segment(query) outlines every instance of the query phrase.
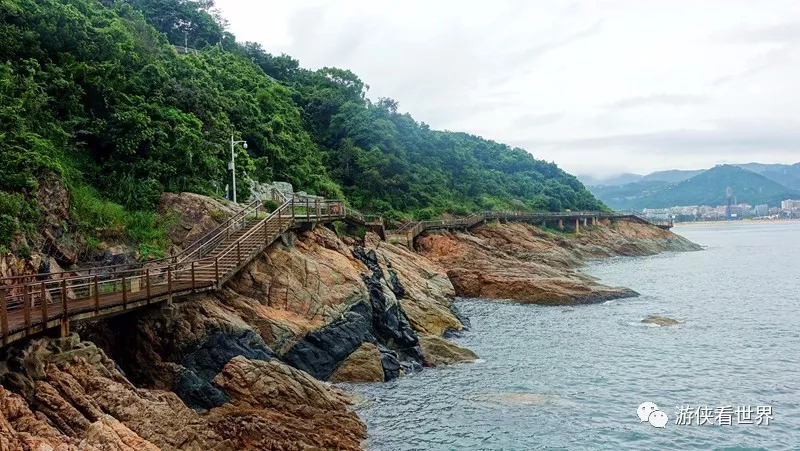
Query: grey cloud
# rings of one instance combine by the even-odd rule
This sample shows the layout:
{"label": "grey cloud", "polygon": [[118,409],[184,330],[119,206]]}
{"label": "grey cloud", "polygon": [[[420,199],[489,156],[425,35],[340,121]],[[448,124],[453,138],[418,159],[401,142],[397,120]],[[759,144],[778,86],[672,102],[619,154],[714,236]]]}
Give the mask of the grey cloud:
{"label": "grey cloud", "polygon": [[762,27],[750,28],[739,28],[715,34],[715,37],[719,40],[731,43],[780,43],[800,41],[800,22],[790,22]]}
{"label": "grey cloud", "polygon": [[513,55],[509,59],[509,63],[526,63],[536,59],[549,52],[569,44],[575,41],[587,38],[600,32],[603,24],[603,20],[599,20],[589,27],[584,29],[567,35],[563,37],[546,42],[529,48]]}
{"label": "grey cloud", "polygon": [[555,112],[550,113],[540,114],[533,113],[523,114],[512,121],[513,126],[517,128],[536,127],[555,123],[563,118],[563,113]]}
{"label": "grey cloud", "polygon": [[633,97],[625,98],[605,105],[606,108],[619,109],[635,108],[639,107],[657,105],[666,105],[681,106],[705,104],[709,102],[708,96],[672,94],[653,94],[655,95]]}
{"label": "grey cloud", "polygon": [[761,54],[759,56],[749,59],[746,64],[744,69],[738,73],[721,77],[713,81],[712,85],[717,86],[723,85],[736,80],[748,78],[779,65],[783,63],[795,53],[799,47],[800,41],[796,44],[788,44]]}
{"label": "grey cloud", "polygon": [[719,127],[713,130],[671,130],[638,134],[624,134],[582,139],[554,141],[529,140],[524,143],[532,149],[538,147],[548,147],[568,149],[612,148],[628,148],[642,150],[652,153],[676,155],[694,154],[698,152],[725,150],[726,153],[755,155],[772,151],[789,151],[800,150],[800,123],[767,124],[757,121],[743,123],[739,122],[717,121]]}

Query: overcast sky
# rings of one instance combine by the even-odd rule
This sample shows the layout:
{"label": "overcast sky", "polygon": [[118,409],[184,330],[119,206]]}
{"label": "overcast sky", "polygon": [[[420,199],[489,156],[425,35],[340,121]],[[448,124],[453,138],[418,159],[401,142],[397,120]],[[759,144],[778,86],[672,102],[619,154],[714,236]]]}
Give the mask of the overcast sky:
{"label": "overcast sky", "polygon": [[553,161],[574,174],[606,175],[674,168],[689,169],[744,162],[789,163],[800,161],[800,0],[695,0],[525,1],[416,1],[296,0],[290,1],[216,0],[237,39],[260,42],[270,53],[288,53],[310,69],[333,66],[350,69],[370,86],[369,98],[392,97],[418,120],[440,129],[464,131],[524,148],[538,158]]}

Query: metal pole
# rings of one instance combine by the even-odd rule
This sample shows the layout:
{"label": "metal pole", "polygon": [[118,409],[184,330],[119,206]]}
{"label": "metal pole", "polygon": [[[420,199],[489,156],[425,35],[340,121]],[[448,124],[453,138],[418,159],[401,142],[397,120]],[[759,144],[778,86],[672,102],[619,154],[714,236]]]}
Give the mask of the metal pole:
{"label": "metal pole", "polygon": [[235,136],[231,135],[231,166],[232,174],[233,196],[233,202],[237,204],[236,186],[235,163],[235,144],[234,137]]}

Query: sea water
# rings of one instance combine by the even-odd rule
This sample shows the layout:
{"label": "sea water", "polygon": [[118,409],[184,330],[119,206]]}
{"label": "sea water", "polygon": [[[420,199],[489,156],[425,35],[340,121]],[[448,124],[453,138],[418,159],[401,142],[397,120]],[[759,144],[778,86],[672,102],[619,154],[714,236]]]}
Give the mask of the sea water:
{"label": "sea water", "polygon": [[[640,297],[592,305],[548,307],[478,299],[456,300],[458,308],[471,319],[471,329],[453,340],[479,354],[479,362],[431,369],[387,383],[346,385],[367,399],[358,412],[368,425],[367,448],[375,450],[422,449],[760,449],[800,449],[800,222],[749,223],[678,226],[674,231],[706,247],[703,251],[630,258],[615,258],[591,262],[585,270],[605,284],[627,286],[641,293]],[[664,429],[638,419],[637,409],[642,402],[654,402],[669,418]],[[680,320],[681,324],[664,328],[640,322],[651,314]],[[726,425],[728,406],[733,413]]]}

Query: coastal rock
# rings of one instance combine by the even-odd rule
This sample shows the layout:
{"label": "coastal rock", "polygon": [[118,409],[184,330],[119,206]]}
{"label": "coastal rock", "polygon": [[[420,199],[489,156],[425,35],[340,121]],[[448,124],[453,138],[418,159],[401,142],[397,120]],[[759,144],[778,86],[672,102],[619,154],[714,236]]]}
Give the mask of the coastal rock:
{"label": "coastal rock", "polygon": [[667,326],[673,326],[681,324],[681,321],[674,319],[662,316],[656,315],[651,315],[641,320],[642,323],[647,324],[652,324],[664,327]]}
{"label": "coastal rock", "polygon": [[208,231],[216,227],[237,211],[239,207],[231,202],[219,200],[193,193],[174,193],[164,192],[157,206],[158,213],[165,217],[175,217],[177,221],[171,221],[167,233],[174,247],[173,251],[178,251],[199,238]]}
{"label": "coastal rock", "polygon": [[308,331],[322,327],[339,318],[354,305],[368,298],[367,290],[361,279],[361,273],[367,268],[352,256],[351,250],[327,227],[317,227],[314,231],[299,232],[290,247],[277,243],[271,246],[228,283],[228,287],[232,292],[236,309],[251,310],[258,320],[258,327],[266,343],[279,354],[285,352]]}
{"label": "coastal rock", "polygon": [[424,335],[420,337],[420,345],[424,355],[424,362],[426,366],[431,366],[448,365],[465,362],[471,362],[477,360],[478,356],[470,350],[457,345],[441,337],[429,335]]}
{"label": "coastal rock", "polygon": [[295,367],[303,370],[321,380],[328,380],[333,372],[344,360],[364,343],[375,341],[371,320],[372,312],[371,307],[365,303],[359,303],[337,320],[320,329],[311,331],[282,356],[283,360]]}
{"label": "coastal rock", "polygon": [[448,331],[459,331],[463,329],[463,323],[454,312],[450,301],[456,294],[445,269],[436,263],[404,247],[384,242],[380,242],[372,249],[377,252],[379,264],[386,273],[391,275],[392,286],[396,285],[395,280],[402,284],[403,290],[399,300],[406,315],[414,330],[423,334],[442,335]]}
{"label": "coastal rock", "polygon": [[331,377],[331,381],[335,383],[344,382],[383,382],[385,377],[381,359],[381,353],[376,345],[369,343],[364,343],[346,358],[344,362],[334,371]]}
{"label": "coastal rock", "polygon": [[621,220],[610,224],[585,227],[580,234],[553,234],[533,225],[521,223],[490,223],[475,228],[469,233],[435,233],[418,238],[417,246],[421,254],[448,269],[448,275],[458,296],[503,299],[549,305],[562,305],[601,302],[612,299],[636,296],[636,291],[621,287],[609,287],[578,271],[586,259],[623,255],[643,255],[668,250],[678,251],[700,249],[697,245],[658,227]]}
{"label": "coastal rock", "polygon": [[31,374],[17,359],[7,362],[3,381],[26,379],[31,383],[21,385],[32,387],[25,396],[13,394],[0,386],[0,444],[8,449],[169,450],[290,449],[326,448],[337,449],[358,449],[365,435],[365,425],[346,407],[351,400],[341,392],[317,381],[311,376],[277,361],[249,360],[240,356],[233,358],[214,380],[232,401],[202,415],[187,407],[174,393],[136,388],[115,369],[96,362],[108,362],[101,350],[78,340],[72,348],[87,351],[63,355],[58,350],[64,343],[50,344],[51,339],[37,340],[36,349],[46,349],[54,352],[15,351],[14,355],[38,356],[42,361],[28,367],[35,369]]}
{"label": "coastal rock", "polygon": [[282,408],[288,405],[303,405],[320,409],[339,410],[346,412],[346,407],[349,403],[349,398],[342,393],[317,380],[306,373],[276,360],[264,361],[250,360],[240,356],[232,359],[215,378],[215,383],[228,393],[233,401],[240,404],[246,404],[252,407],[271,408]]}
{"label": "coastal rock", "polygon": [[[247,444],[246,449],[360,449],[360,443],[366,436],[366,427],[356,414],[346,409],[352,399],[340,391],[321,383],[306,373],[274,360],[268,361],[251,361],[242,357],[236,357],[229,362],[214,381],[231,396],[232,404],[211,412],[218,419],[217,428],[225,424],[223,438],[229,434],[235,437],[237,442]],[[238,412],[249,412],[252,408],[259,414],[234,414]],[[233,416],[224,414],[235,409]]]}

